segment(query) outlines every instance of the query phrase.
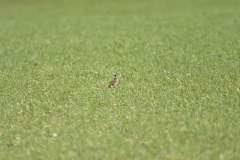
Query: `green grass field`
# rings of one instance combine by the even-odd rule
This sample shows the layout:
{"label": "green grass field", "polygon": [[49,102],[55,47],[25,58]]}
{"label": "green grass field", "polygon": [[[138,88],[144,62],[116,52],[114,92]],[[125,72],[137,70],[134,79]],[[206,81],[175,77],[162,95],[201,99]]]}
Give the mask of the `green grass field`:
{"label": "green grass field", "polygon": [[[53,1],[23,0],[1,0],[0,5],[0,160],[18,159],[49,160],[89,159],[144,160],[236,160],[240,159],[240,9],[240,1],[236,0],[198,0],[194,1],[186,0],[161,0],[125,0],[121,1],[111,0],[88,1],[66,0]],[[110,89],[106,87],[115,74],[119,75],[119,82],[116,87]]]}

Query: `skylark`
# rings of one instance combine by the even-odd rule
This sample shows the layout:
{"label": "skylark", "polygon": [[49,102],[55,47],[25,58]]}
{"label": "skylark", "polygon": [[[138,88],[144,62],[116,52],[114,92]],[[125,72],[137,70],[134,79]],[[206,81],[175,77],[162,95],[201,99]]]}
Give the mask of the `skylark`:
{"label": "skylark", "polygon": [[114,87],[114,84],[115,86],[118,82],[118,80],[117,75],[114,75],[114,79],[109,83],[108,88],[110,88]]}

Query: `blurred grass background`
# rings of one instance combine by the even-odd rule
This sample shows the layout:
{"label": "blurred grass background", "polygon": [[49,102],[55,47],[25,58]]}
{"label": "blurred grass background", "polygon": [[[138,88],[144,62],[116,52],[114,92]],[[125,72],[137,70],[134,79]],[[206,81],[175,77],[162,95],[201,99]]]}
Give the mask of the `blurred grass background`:
{"label": "blurred grass background", "polygon": [[[25,0],[19,1],[13,0],[7,1],[1,0],[0,5],[0,124],[0,159],[185,159],[239,159],[240,144],[239,135],[240,73],[240,57],[239,48],[240,40],[239,1],[235,0],[227,1],[187,1],[164,1],[149,0],[111,1],[105,0],[93,1],[35,1]],[[109,90],[105,87],[115,74],[119,74],[119,84],[113,89]]]}

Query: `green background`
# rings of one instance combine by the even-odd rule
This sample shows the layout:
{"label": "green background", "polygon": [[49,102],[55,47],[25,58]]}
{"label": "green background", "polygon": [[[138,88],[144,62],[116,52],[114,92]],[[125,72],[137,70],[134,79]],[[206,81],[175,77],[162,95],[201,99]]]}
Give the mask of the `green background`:
{"label": "green background", "polygon": [[[240,159],[240,25],[240,0],[197,0],[193,1],[187,0],[124,0],[56,1],[20,0],[1,0],[0,5],[0,159],[120,159],[144,159],[195,160],[218,159],[235,160]],[[115,73],[120,78],[117,86],[111,89],[106,88]]]}

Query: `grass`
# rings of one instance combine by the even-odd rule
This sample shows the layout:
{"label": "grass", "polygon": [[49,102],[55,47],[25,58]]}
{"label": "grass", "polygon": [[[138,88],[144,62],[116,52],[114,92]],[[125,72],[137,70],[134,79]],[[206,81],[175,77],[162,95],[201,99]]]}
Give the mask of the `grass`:
{"label": "grass", "polygon": [[[239,1],[180,1],[120,1],[122,2],[102,0],[97,3],[93,1],[33,1],[27,0],[17,1],[0,1],[0,134],[0,159],[171,159],[185,160],[190,159],[219,159],[234,160],[240,158],[240,138],[239,134],[240,126],[240,38]],[[119,74],[119,82],[114,89],[106,89],[108,82],[112,79],[114,74]]]}

